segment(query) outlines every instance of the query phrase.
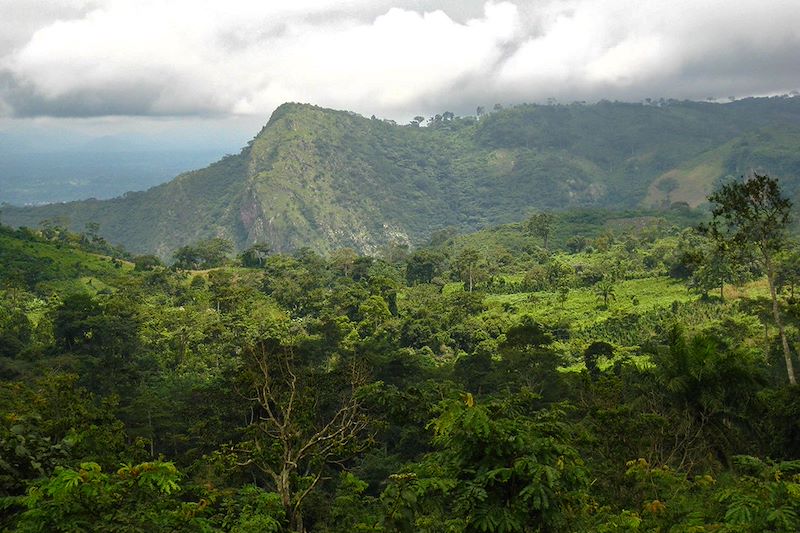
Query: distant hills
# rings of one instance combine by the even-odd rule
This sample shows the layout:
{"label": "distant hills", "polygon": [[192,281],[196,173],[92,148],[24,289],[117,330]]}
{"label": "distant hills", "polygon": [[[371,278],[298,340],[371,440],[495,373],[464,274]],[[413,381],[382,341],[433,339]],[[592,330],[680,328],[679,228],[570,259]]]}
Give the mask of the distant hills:
{"label": "distant hills", "polygon": [[532,210],[583,207],[627,208],[661,206],[676,202],[699,206],[718,180],[757,169],[781,177],[787,193],[795,199],[800,191],[800,97],[751,98],[725,104],[665,100],[646,104],[602,102],[590,105],[521,105],[477,117],[436,116],[426,127],[404,125],[304,104],[280,105],[261,132],[239,154],[229,156],[201,170],[185,173],[164,185],[110,200],[90,200],[26,208],[2,206],[4,224],[35,226],[43,219],[61,218],[78,231],[89,221],[99,222],[101,235],[135,253],[153,252],[167,258],[181,245],[214,235],[231,239],[239,249],[260,241],[282,251],[308,246],[322,252],[345,246],[372,253],[385,242],[421,243],[434,231],[450,226],[466,230],[519,220]]}
{"label": "distant hills", "polygon": [[99,147],[92,151],[0,152],[0,200],[16,205],[35,205],[53,202],[91,198],[107,199],[118,196],[131,189],[145,189],[167,181],[182,171],[200,167],[218,159],[223,150],[167,150],[107,149]]}

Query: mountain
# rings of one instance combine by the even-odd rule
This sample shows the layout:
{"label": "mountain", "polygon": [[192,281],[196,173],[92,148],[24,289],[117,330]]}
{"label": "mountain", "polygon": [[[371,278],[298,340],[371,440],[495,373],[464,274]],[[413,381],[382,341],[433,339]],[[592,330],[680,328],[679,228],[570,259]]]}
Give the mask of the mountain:
{"label": "mountain", "polygon": [[718,180],[757,169],[781,177],[790,196],[797,196],[800,185],[800,97],[749,98],[725,104],[669,100],[643,104],[605,102],[589,105],[520,105],[478,117],[453,117],[450,112],[433,118],[427,127],[416,127],[303,104],[280,105],[261,132],[237,155],[228,156],[204,169],[185,173],[163,185],[110,200],[90,200],[23,208],[4,205],[2,215],[5,224],[35,226],[43,219],[62,218],[78,231],[89,221],[99,222],[101,235],[135,253],[154,252],[167,259],[178,246],[215,235],[230,239],[241,249],[254,242],[268,242],[276,251],[308,246],[322,252],[345,246],[369,253],[388,241],[421,243],[435,230],[450,226],[465,230],[518,220],[531,210],[581,207],[634,208],[666,205],[677,200],[698,206]]}

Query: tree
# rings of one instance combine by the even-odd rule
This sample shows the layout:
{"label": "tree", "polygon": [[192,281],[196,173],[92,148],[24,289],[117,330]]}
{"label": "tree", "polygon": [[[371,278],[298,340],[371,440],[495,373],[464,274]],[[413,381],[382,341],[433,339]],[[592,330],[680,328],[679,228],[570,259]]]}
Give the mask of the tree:
{"label": "tree", "polygon": [[598,364],[598,360],[601,356],[609,358],[613,356],[613,352],[614,350],[612,345],[603,341],[594,341],[584,350],[583,357],[586,368],[591,378],[596,381],[600,374],[600,369]]}
{"label": "tree", "polygon": [[603,303],[604,307],[608,308],[608,303],[610,299],[614,299],[616,297],[613,280],[606,278],[599,281],[594,287],[594,292],[597,297],[603,299]]}
{"label": "tree", "polygon": [[203,240],[191,245],[184,246],[178,249],[175,253],[175,267],[183,269],[207,269],[220,266],[224,263],[226,256],[233,251],[233,245],[229,240],[217,237],[209,239]]}
{"label": "tree", "polygon": [[480,268],[479,263],[481,259],[480,253],[476,250],[472,248],[464,248],[456,259],[454,266],[458,272],[460,280],[467,284],[468,291],[472,293],[476,279],[484,277],[484,273]]}
{"label": "tree", "polygon": [[101,243],[105,240],[99,235],[100,224],[96,222],[87,222],[85,225],[83,240],[87,243]]}
{"label": "tree", "polygon": [[528,218],[525,224],[525,229],[530,233],[542,238],[544,248],[548,250],[548,240],[553,228],[555,218],[551,213],[541,212],[533,215]]}
{"label": "tree", "polygon": [[574,277],[574,269],[569,264],[554,258],[553,260],[549,261],[545,267],[547,281],[551,289],[555,289],[556,290],[563,286],[568,286],[571,284]]}
{"label": "tree", "polygon": [[408,260],[406,268],[406,279],[409,284],[422,283],[430,283],[435,276],[439,274],[440,270],[445,258],[441,253],[427,250],[419,250],[412,255]]}
{"label": "tree", "polygon": [[565,304],[568,298],[570,290],[567,285],[560,285],[557,290],[557,297],[562,309],[564,309]]}
{"label": "tree", "polygon": [[587,476],[577,451],[572,444],[563,412],[557,409],[534,410],[538,397],[526,391],[502,400],[491,400],[483,404],[468,393],[459,400],[443,400],[438,407],[439,416],[429,424],[434,430],[433,450],[403,472],[393,475],[381,498],[387,507],[387,530],[424,532],[457,531],[466,533],[481,532],[505,532],[562,531],[568,527],[587,485]]}
{"label": "tree", "polygon": [[[252,439],[243,451],[248,455],[242,465],[252,464],[267,475],[280,497],[292,532],[304,532],[303,507],[306,497],[318,488],[328,467],[341,462],[360,450],[367,441],[361,439],[368,425],[359,390],[367,382],[365,373],[355,365],[341,364],[340,376],[332,376],[297,356],[293,347],[283,345],[274,339],[261,342],[245,350],[250,366],[250,389],[260,412],[250,427]],[[323,383],[338,390],[324,390]],[[338,383],[331,383],[336,377],[340,378]]]}
{"label": "tree", "polygon": [[141,344],[139,334],[141,319],[136,302],[124,295],[116,294],[111,297],[95,300],[89,295],[78,293],[65,298],[63,302],[53,313],[53,332],[56,348],[80,356],[82,378],[87,387],[94,392],[119,392],[120,387],[128,387],[132,385],[130,373],[134,370],[137,361],[135,356],[139,351]]}
{"label": "tree", "polygon": [[[684,467],[700,464],[711,456],[726,462],[736,448],[735,442],[750,424],[750,406],[754,404],[759,390],[763,387],[765,378],[756,353],[738,346],[731,346],[713,336],[702,334],[686,337],[678,326],[669,331],[669,348],[656,350],[652,355],[654,364],[651,370],[655,379],[655,386],[664,399],[659,401],[659,405],[669,405],[676,409],[674,419],[685,421],[685,425],[677,424],[670,432],[664,448],[664,458],[671,457]],[[683,438],[668,442],[685,431]]]}
{"label": "tree", "polygon": [[269,256],[271,249],[270,245],[266,243],[255,243],[241,254],[241,261],[243,266],[252,268],[263,267],[265,259]]}
{"label": "tree", "polygon": [[383,258],[387,262],[393,264],[404,261],[407,259],[409,252],[409,247],[407,243],[394,240],[390,240],[389,242],[380,248],[379,256]]}
{"label": "tree", "polygon": [[172,463],[157,461],[135,465],[125,464],[115,472],[105,474],[99,464],[92,462],[82,462],[79,467],[71,468],[58,467],[50,479],[42,479],[32,486],[22,501],[28,509],[20,515],[17,531],[147,531],[184,529],[191,530],[208,530],[208,522],[197,515],[206,506],[195,503],[184,503],[178,496],[181,490],[179,485],[180,473]]}
{"label": "tree", "polygon": [[705,295],[712,289],[719,289],[720,300],[724,300],[724,283],[739,284],[745,281],[749,274],[747,269],[733,257],[733,252],[725,243],[713,242],[705,249],[703,260],[699,267],[692,274],[689,284],[691,288],[699,289]]}
{"label": "tree", "polygon": [[789,289],[789,302],[794,304],[795,298],[795,287],[800,281],[800,250],[795,243],[791,249],[780,255],[777,268],[777,282],[778,288],[782,290],[788,285]]}
{"label": "tree", "polygon": [[766,175],[756,174],[744,181],[725,184],[707,198],[712,204],[712,220],[707,229],[712,237],[720,243],[725,243],[738,249],[742,253],[751,252],[753,258],[766,275],[772,302],[772,313],[780,335],[789,383],[795,385],[796,381],[791,354],[780,311],[776,288],[776,256],[784,247],[786,240],[786,229],[790,221],[791,201],[782,195],[778,181]]}
{"label": "tree", "polygon": [[332,267],[346,277],[351,275],[354,266],[359,257],[358,253],[351,248],[340,248],[331,253],[329,259]]}
{"label": "tree", "polygon": [[65,240],[68,232],[69,220],[63,217],[56,217],[52,219],[45,219],[40,221],[39,225],[41,229],[41,234],[44,239],[49,240]]}
{"label": "tree", "polygon": [[156,255],[143,255],[137,256],[133,258],[133,262],[135,266],[134,271],[151,271],[158,267],[162,267],[164,265],[161,261]]}
{"label": "tree", "polygon": [[31,340],[33,332],[33,326],[23,309],[9,305],[10,306],[0,306],[0,356],[7,357],[14,357],[21,353],[29,344]]}
{"label": "tree", "polygon": [[568,239],[566,243],[566,247],[569,252],[573,254],[579,253],[585,249],[587,245],[587,239],[582,236],[573,236]]}

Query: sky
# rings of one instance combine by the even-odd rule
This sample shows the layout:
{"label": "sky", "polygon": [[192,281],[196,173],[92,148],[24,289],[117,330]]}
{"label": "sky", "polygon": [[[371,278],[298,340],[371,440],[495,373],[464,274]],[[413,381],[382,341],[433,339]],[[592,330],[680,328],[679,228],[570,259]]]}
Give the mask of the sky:
{"label": "sky", "polygon": [[660,97],[697,100],[787,93],[800,89],[800,0],[507,0],[420,0],[403,2],[380,0],[0,0],[0,143],[48,131],[56,144],[72,137],[130,134],[182,143],[241,146],[259,130],[276,107],[286,101],[304,102],[407,122],[411,117],[451,111],[461,115],[474,113],[477,106],[556,100],[560,102],[610,100],[636,101]]}

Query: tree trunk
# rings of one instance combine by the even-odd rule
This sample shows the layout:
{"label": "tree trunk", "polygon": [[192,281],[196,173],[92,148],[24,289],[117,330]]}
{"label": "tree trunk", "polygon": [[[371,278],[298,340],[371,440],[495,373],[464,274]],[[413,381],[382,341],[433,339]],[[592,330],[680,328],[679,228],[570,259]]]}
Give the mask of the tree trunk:
{"label": "tree trunk", "polygon": [[720,286],[720,298],[723,302],[724,300],[724,284],[723,282]]}
{"label": "tree trunk", "polygon": [[796,380],[791,357],[791,353],[786,336],[784,327],[782,323],[774,281],[774,274],[770,258],[766,256],[766,262],[768,283],[771,295],[773,316],[779,331],[782,345],[788,377],[790,385],[796,385]]}
{"label": "tree trunk", "polygon": [[286,517],[289,523],[290,529],[293,532],[298,531],[294,528],[296,523],[294,515],[291,495],[290,474],[288,468],[284,467],[275,481],[277,491],[280,496],[282,504],[286,514]]}
{"label": "tree trunk", "polygon": [[306,533],[303,525],[302,514],[298,509],[297,511],[293,512],[291,516],[290,525],[290,530],[294,533]]}

